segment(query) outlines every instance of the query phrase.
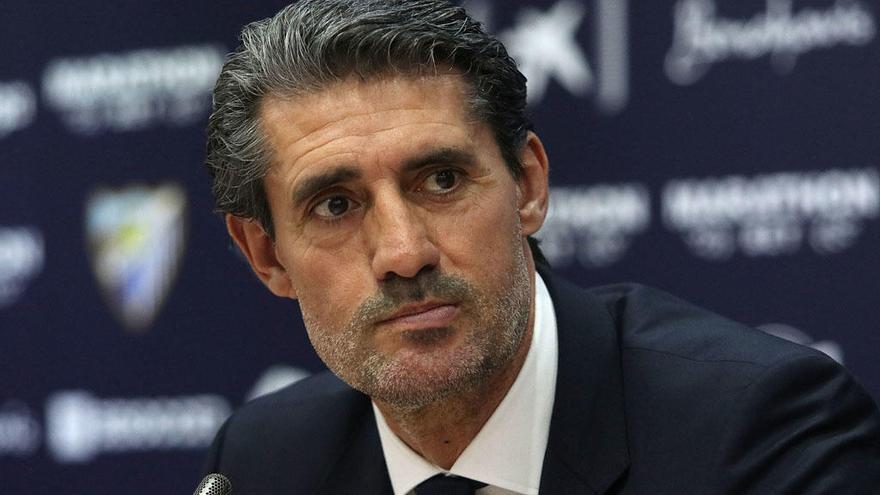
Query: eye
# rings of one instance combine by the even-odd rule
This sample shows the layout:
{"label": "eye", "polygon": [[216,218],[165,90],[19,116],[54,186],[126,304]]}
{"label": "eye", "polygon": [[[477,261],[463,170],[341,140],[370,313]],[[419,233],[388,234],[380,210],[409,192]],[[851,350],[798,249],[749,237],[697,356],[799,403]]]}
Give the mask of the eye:
{"label": "eye", "polygon": [[351,201],[347,198],[343,196],[333,196],[319,202],[313,209],[314,214],[323,218],[334,218],[342,216],[350,210],[352,206]]}
{"label": "eye", "polygon": [[460,174],[456,170],[450,169],[443,169],[432,173],[428,176],[420,189],[432,193],[443,193],[448,192],[456,187],[460,181]]}

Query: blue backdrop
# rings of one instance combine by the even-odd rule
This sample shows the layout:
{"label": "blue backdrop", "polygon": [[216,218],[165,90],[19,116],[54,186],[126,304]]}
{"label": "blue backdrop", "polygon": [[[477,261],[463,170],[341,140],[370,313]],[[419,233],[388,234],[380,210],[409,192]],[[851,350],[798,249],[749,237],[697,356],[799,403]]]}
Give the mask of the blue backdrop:
{"label": "blue backdrop", "polygon": [[[202,168],[205,123],[214,79],[242,24],[274,14],[286,1],[224,2],[215,0],[80,2],[5,1],[0,6],[0,289],[0,486],[3,495],[54,493],[190,493],[197,482],[203,453],[221,420],[246,399],[322,368],[308,343],[295,304],[271,297],[230,247],[222,222],[213,213],[208,179]],[[468,8],[505,42],[529,79],[531,113],[551,157],[552,200],[550,218],[540,234],[553,265],[584,286],[630,280],[656,285],[736,319],[821,350],[844,363],[875,397],[880,397],[879,335],[876,314],[880,299],[880,97],[879,1],[873,0],[503,0],[471,0]]]}

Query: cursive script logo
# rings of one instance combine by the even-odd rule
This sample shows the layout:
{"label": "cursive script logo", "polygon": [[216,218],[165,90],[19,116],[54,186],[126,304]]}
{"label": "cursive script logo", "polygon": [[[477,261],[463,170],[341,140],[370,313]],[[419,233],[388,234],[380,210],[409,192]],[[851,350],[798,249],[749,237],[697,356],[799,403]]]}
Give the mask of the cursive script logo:
{"label": "cursive script logo", "polygon": [[862,46],[872,41],[876,34],[876,23],[871,11],[859,0],[837,0],[827,11],[808,8],[794,13],[791,0],[767,0],[767,11],[747,20],[725,19],[717,16],[715,0],[680,0],[675,9],[675,32],[673,44],[666,57],[665,68],[669,79],[680,85],[693,84],[706,74],[713,64],[731,59],[749,60],[769,55],[773,65],[781,74],[794,69],[799,56],[813,50],[841,45]]}

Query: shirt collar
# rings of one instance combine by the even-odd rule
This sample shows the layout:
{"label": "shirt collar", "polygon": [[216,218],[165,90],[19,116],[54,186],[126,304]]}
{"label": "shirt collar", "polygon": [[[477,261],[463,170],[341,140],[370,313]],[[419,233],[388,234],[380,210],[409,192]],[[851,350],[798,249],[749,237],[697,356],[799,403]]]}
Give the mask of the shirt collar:
{"label": "shirt collar", "polygon": [[[469,478],[515,493],[537,495],[547,442],[555,392],[558,350],[556,319],[552,301],[541,277],[535,273],[535,318],[531,346],[519,374],[505,397],[480,431],[458,458],[448,473]],[[446,471],[430,463],[412,450],[391,431],[374,402],[373,406],[384,455],[395,495],[405,495],[426,479]]]}

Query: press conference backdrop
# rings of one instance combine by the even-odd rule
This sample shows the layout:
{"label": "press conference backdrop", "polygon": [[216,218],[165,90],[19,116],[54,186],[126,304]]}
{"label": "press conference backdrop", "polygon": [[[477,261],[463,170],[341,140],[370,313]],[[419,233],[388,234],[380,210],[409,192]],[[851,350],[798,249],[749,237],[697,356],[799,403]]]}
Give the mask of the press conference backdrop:
{"label": "press conference backdrop", "polygon": [[[242,24],[274,14],[285,0],[249,2],[207,0],[82,2],[4,0],[0,5],[0,336],[0,494],[188,494],[197,483],[204,450],[229,412],[249,398],[323,368],[308,344],[295,303],[271,297],[231,248],[220,219],[213,215],[208,176],[202,171],[204,129],[214,79]],[[472,0],[471,12],[503,39],[529,80],[531,114],[551,156],[552,209],[540,235],[552,264],[582,286],[629,280],[655,285],[734,318],[820,350],[845,364],[875,397],[880,397],[878,310],[880,306],[880,39],[880,2],[873,0]]]}

